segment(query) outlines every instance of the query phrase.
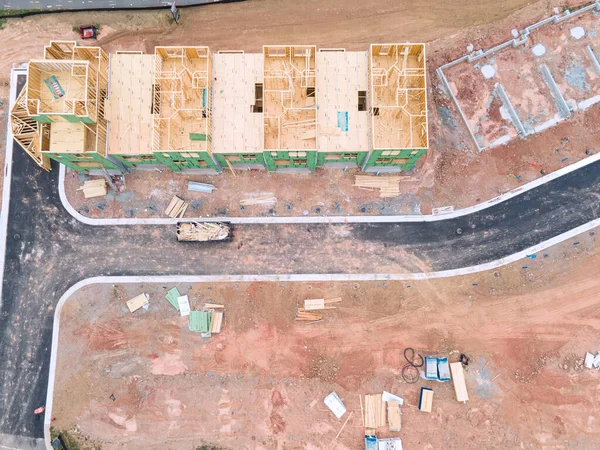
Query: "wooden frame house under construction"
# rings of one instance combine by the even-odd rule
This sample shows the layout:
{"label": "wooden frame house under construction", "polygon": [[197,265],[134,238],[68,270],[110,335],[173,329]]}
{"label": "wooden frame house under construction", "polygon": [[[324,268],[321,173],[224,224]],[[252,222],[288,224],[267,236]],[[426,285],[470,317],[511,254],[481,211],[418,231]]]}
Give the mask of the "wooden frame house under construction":
{"label": "wooden frame house under construction", "polygon": [[29,61],[27,69],[27,83],[19,95],[11,112],[12,131],[16,140],[33,158],[44,169],[50,169],[50,159],[54,159],[78,171],[85,171],[101,167],[118,168],[106,158],[107,132],[104,111],[104,99],[107,93],[108,83],[107,71],[108,65],[108,58],[105,52],[97,47],[77,47],[75,42],[55,41],[45,47],[44,59]]}
{"label": "wooden frame house under construction", "polygon": [[156,47],[152,107],[152,113],[154,120],[152,138],[152,148],[157,161],[169,167],[176,172],[186,169],[217,169],[218,167],[213,160],[211,143],[212,137],[212,56],[208,47]]}
{"label": "wooden frame house under construction", "polygon": [[315,70],[316,46],[294,46],[270,45],[263,47],[264,69],[264,158],[267,169],[271,171],[296,170],[312,171],[316,168],[317,133],[316,74]]}
{"label": "wooden frame house under construction", "polygon": [[377,172],[407,170],[413,167],[416,162],[426,151],[428,147],[427,100],[426,91],[425,44],[372,44],[369,50],[369,67],[371,134],[371,151],[367,160],[363,166],[364,170]]}
{"label": "wooden frame house under construction", "polygon": [[81,173],[103,168],[121,172],[137,169],[165,166],[176,172],[218,173],[222,171],[261,169],[284,172],[311,172],[317,167],[338,168],[358,168],[374,172],[394,172],[411,169],[428,148],[425,49],[423,44],[372,44],[368,51],[347,51],[343,49],[318,49],[313,45],[265,45],[261,53],[248,54],[242,51],[220,51],[213,54],[207,46],[158,46],[153,54],[122,50],[109,56],[99,47],[80,47],[73,42],[55,41],[45,47],[44,59],[29,61],[27,81],[11,110],[11,127],[16,140],[41,168],[49,170],[52,158]]}

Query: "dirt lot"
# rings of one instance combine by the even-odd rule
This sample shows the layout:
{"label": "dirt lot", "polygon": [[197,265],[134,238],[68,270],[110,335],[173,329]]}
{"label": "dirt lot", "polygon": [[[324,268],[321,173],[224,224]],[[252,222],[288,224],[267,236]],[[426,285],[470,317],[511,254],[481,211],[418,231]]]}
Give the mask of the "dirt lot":
{"label": "dirt lot", "polygon": [[[428,281],[397,282],[295,283],[180,283],[177,288],[190,296],[192,309],[200,309],[205,302],[224,303],[227,309],[222,333],[206,339],[189,331],[186,323],[163,297],[170,285],[97,285],[78,291],[64,306],[62,317],[52,426],[89,446],[97,445],[104,449],[192,449],[204,444],[230,449],[363,449],[359,394],[391,391],[405,399],[400,436],[406,449],[598,449],[600,408],[595,400],[600,373],[580,367],[584,352],[600,350],[598,305],[600,265],[597,236],[589,233],[550,249],[538,258],[470,276]],[[415,384],[404,383],[400,375],[404,348],[411,346],[421,354],[457,357],[457,350],[472,357],[466,373],[470,401],[466,404],[455,402],[452,384],[420,380]],[[325,321],[314,324],[300,324],[293,321],[296,302],[311,298],[342,296],[343,300],[339,309],[325,312]],[[335,418],[322,403],[324,396],[335,389],[353,415],[337,441],[333,441],[343,422]],[[433,413],[419,412],[415,407],[421,385],[435,389]],[[150,308],[130,314],[123,302],[141,292],[150,293]],[[391,434],[380,428],[379,436]]]}
{"label": "dirt lot", "polygon": [[[269,173],[265,171],[237,171],[237,177],[229,173],[217,175],[190,175],[174,174],[167,170],[160,174],[156,171],[139,171],[126,177],[126,186],[124,191],[116,194],[112,193],[103,198],[85,199],[82,191],[77,191],[87,177],[70,170],[65,176],[65,187],[70,203],[83,215],[93,217],[166,217],[164,212],[174,194],[190,202],[186,217],[213,216],[261,216],[270,215],[285,216],[322,215],[326,216],[345,215],[421,214],[423,206],[414,195],[407,193],[398,197],[382,199],[377,192],[353,187],[354,175],[360,172],[356,169],[345,171],[319,169],[310,174]],[[277,200],[275,204],[240,207],[240,200],[273,194]],[[187,180],[213,184],[217,189],[211,195],[187,191]],[[409,177],[403,177],[401,185],[413,189],[419,182]]]}
{"label": "dirt lot", "polygon": [[[509,145],[480,154],[475,153],[465,130],[448,98],[441,92],[435,70],[438,66],[463,54],[468,43],[485,48],[509,38],[511,28],[521,28],[553,13],[547,1],[528,4],[524,0],[468,2],[458,9],[453,1],[419,2],[389,4],[382,0],[365,3],[358,0],[346,0],[342,2],[282,2],[274,0],[253,0],[248,2],[184,10],[181,26],[169,25],[167,12],[109,13],[77,13],[9,20],[0,31],[0,41],[6,50],[0,57],[0,100],[8,97],[8,89],[2,86],[12,64],[41,56],[45,45],[49,39],[76,39],[71,27],[82,22],[102,24],[100,45],[109,52],[122,49],[153,51],[153,46],[200,42],[215,49],[241,49],[258,52],[266,42],[309,42],[321,46],[366,49],[369,43],[383,40],[427,42],[430,89],[429,101],[431,149],[413,173],[413,181],[402,183],[402,196],[392,201],[380,201],[376,194],[366,197],[361,193],[355,197],[343,175],[326,172],[315,174],[315,184],[305,175],[281,176],[250,174],[242,180],[223,179],[214,182],[235,188],[243,181],[256,178],[281,199],[274,210],[276,215],[325,214],[389,214],[419,212],[430,213],[432,207],[452,205],[462,207],[488,199],[540,176],[540,170],[551,171],[584,157],[586,148],[600,148],[597,123],[598,106],[566,122],[526,141],[516,140]],[[100,217],[156,216],[162,214],[162,203],[174,193],[182,193],[178,176],[169,184],[170,173],[140,172],[127,178],[128,193],[113,200],[83,202],[73,185],[68,191],[75,207],[85,214]],[[255,208],[240,212],[237,196],[225,196],[202,200],[202,207],[189,208],[188,216],[209,215],[226,210],[232,215],[271,214],[270,208]],[[7,105],[0,107],[0,138],[4,130]],[[161,194],[150,199],[147,185],[160,187]],[[340,180],[341,189],[321,190],[330,187],[329,177]],[[0,139],[0,152],[5,142]]]}

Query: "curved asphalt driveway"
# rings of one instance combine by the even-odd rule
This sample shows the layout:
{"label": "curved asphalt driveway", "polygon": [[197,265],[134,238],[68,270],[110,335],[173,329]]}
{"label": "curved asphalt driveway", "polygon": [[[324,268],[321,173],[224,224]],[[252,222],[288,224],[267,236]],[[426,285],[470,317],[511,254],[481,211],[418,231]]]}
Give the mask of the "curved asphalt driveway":
{"label": "curved asphalt driveway", "polygon": [[[460,218],[421,223],[237,225],[233,242],[206,245],[176,242],[173,226],[88,226],[77,221],[62,207],[57,190],[58,170],[42,173],[17,145],[13,154],[13,169],[2,302],[0,310],[0,433],[43,437],[43,421],[35,421],[32,411],[45,400],[50,353],[53,307],[67,288],[81,279],[102,275],[123,275],[347,273],[397,273],[446,270],[486,263],[523,250],[597,218],[600,210],[600,162],[591,164],[490,208]],[[461,235],[456,234],[457,227],[464,230]]]}

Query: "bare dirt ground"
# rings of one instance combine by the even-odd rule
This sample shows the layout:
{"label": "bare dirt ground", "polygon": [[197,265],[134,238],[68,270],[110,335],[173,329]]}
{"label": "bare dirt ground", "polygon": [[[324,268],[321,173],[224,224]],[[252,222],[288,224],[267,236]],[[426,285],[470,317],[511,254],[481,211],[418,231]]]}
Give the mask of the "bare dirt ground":
{"label": "bare dirt ground", "polygon": [[[441,91],[435,70],[438,66],[463,54],[468,43],[485,48],[508,39],[512,28],[519,29],[552,13],[550,2],[542,1],[531,4],[523,0],[464,2],[458,7],[450,0],[434,2],[399,2],[346,0],[341,2],[282,2],[274,0],[254,0],[246,2],[184,10],[182,25],[169,25],[167,12],[70,13],[58,15],[9,20],[0,32],[0,41],[6,50],[0,57],[0,80],[7,78],[11,64],[41,56],[45,44],[51,39],[76,39],[71,27],[82,22],[102,24],[100,44],[108,52],[125,49],[152,52],[155,45],[170,45],[198,42],[216,49],[241,49],[258,52],[266,42],[308,42],[327,47],[344,47],[350,50],[366,49],[370,43],[380,41],[420,41],[428,43],[430,137],[430,150],[413,172],[413,181],[402,182],[402,196],[392,201],[380,201],[376,193],[367,198],[360,193],[356,199],[343,176],[326,171],[314,179],[337,178],[343,189],[321,190],[332,185],[325,180],[308,187],[310,178],[304,175],[285,176],[262,174],[247,175],[245,179],[214,181],[233,188],[256,177],[281,199],[274,210],[276,215],[299,215],[301,210],[313,214],[362,214],[431,213],[431,207],[453,205],[458,208],[486,200],[540,176],[540,169],[548,173],[585,156],[585,149],[598,147],[598,128],[590,124],[597,122],[597,107],[535,137],[479,154],[475,153],[465,129],[449,100]],[[83,202],[73,183],[67,191],[75,207],[85,214],[101,217],[160,216],[163,210],[162,204],[174,194],[182,194],[179,178],[168,173],[140,172],[127,178],[128,193],[113,200]],[[214,215],[216,211],[226,210],[235,215],[270,214],[270,208],[255,208],[240,212],[237,196],[202,199],[202,208],[190,209],[188,215]],[[147,185],[159,186],[162,193],[149,201]],[[8,96],[5,88],[0,87],[0,98]],[[297,189],[303,195],[292,198]],[[583,3],[571,1],[566,7]],[[286,192],[290,184],[293,188],[290,194]]]}
{"label": "bare dirt ground", "polygon": [[[600,442],[600,408],[594,398],[600,382],[600,372],[581,368],[585,351],[599,351],[600,316],[598,306],[600,263],[597,236],[587,233],[550,249],[541,257],[475,275],[437,280],[404,282],[288,283],[180,283],[177,288],[190,296],[192,309],[200,309],[206,301],[227,305],[223,332],[206,340],[188,330],[187,324],[163,297],[170,284],[98,285],[79,290],[65,305],[62,315],[52,429],[66,432],[82,444],[106,449],[190,449],[207,444],[229,449],[363,449],[359,394],[391,391],[405,399],[400,436],[406,449],[596,449]],[[420,354],[457,357],[457,350],[472,357],[466,373],[470,401],[464,405],[455,400],[452,384],[419,380],[415,385],[402,382],[403,348],[414,347]],[[296,302],[306,298],[343,297],[340,309],[325,312],[325,321],[314,324],[300,324],[293,321]],[[337,441],[333,440],[346,417],[338,421],[321,402],[330,391],[337,391],[353,416]],[[424,385],[435,391],[432,414],[417,411],[418,391]],[[130,314],[124,302],[141,292],[150,293],[150,308]],[[394,435],[381,428],[379,436]]]}
{"label": "bare dirt ground", "polygon": [[[66,432],[82,444],[107,449],[191,449],[204,444],[230,449],[363,449],[359,395],[390,390],[405,399],[400,436],[406,449],[591,449],[598,448],[600,408],[594,398],[600,382],[600,372],[580,367],[586,351],[599,351],[600,255],[597,236],[590,232],[552,248],[535,260],[522,261],[489,272],[440,280],[400,282],[290,283],[179,283],[180,293],[189,295],[193,310],[208,302],[226,304],[223,332],[206,340],[188,330],[188,325],[163,297],[172,284],[96,285],[80,290],[66,303],[62,312],[52,429]],[[455,400],[452,384],[422,380],[410,385],[401,380],[404,347],[414,347],[420,354],[458,357],[457,350],[472,357],[466,373],[470,401],[464,405]],[[325,312],[324,322],[303,325],[293,320],[296,303],[306,298],[328,298],[342,296],[340,309]],[[333,440],[346,417],[338,421],[321,402],[330,391],[337,391],[353,416],[337,441]],[[419,387],[430,386],[435,392],[432,414],[417,411]],[[141,292],[150,293],[150,308],[130,314],[124,302]],[[381,428],[379,436],[395,435]]]}
{"label": "bare dirt ground", "polygon": [[[143,170],[126,176],[126,189],[118,194],[112,193],[105,197],[85,199],[82,191],[78,191],[86,177],[69,170],[65,178],[65,191],[72,206],[83,215],[91,217],[167,217],[164,212],[174,194],[191,203],[185,216],[189,217],[232,216],[261,216],[270,215],[285,216],[322,215],[326,216],[345,215],[421,214],[421,206],[417,198],[411,194],[383,199],[375,192],[353,187],[356,169],[346,171],[317,169],[314,173],[301,174],[269,173],[265,171],[237,171],[236,177],[228,173],[217,175],[190,175],[174,174],[167,169],[161,174],[156,171]],[[187,191],[187,184],[189,180],[212,184],[218,188],[211,195]],[[240,199],[253,198],[272,194],[277,199],[276,204],[240,206]],[[415,180],[404,176],[400,186],[411,186],[415,184]]]}

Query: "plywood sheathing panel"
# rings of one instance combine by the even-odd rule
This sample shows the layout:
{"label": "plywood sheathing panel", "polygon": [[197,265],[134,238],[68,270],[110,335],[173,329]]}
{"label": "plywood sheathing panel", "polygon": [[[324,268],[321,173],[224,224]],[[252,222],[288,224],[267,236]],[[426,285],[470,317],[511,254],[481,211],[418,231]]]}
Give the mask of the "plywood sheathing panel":
{"label": "plywood sheathing panel", "polygon": [[60,123],[58,122],[50,124],[50,153],[85,153],[87,147],[86,146],[87,134],[84,124],[76,123]]}
{"label": "plywood sheathing panel", "polygon": [[251,107],[255,102],[255,84],[262,84],[264,67],[262,54],[231,54],[221,53],[214,55],[214,70],[215,78],[213,88],[214,92],[213,105],[213,153],[248,153],[253,154],[263,151],[263,113],[253,113]]}
{"label": "plywood sheathing panel", "polygon": [[[368,142],[369,122],[368,111],[358,111],[358,91],[368,91],[368,52],[349,52],[332,51],[328,52],[318,52],[316,56],[317,100],[319,107],[317,112],[318,130],[318,152],[356,152],[369,150]],[[341,130],[338,126],[338,112],[348,112],[348,132]]]}
{"label": "plywood sheathing panel", "polygon": [[105,107],[110,129],[108,150],[109,154],[133,155],[152,154],[152,110],[153,82],[155,62],[154,55],[126,54],[116,54],[111,56],[110,73],[110,95]]}

